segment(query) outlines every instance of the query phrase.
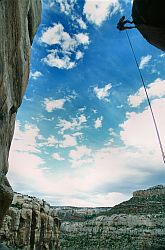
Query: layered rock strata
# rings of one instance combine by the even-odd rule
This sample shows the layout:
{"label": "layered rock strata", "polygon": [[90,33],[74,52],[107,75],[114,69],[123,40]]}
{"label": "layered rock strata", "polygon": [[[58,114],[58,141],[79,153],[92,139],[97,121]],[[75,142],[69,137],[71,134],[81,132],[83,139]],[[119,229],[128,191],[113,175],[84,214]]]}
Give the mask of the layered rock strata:
{"label": "layered rock strata", "polygon": [[41,14],[41,0],[1,0],[0,3],[0,227],[1,225],[2,219],[12,200],[13,196],[13,192],[7,179],[6,174],[8,170],[8,156],[14,130],[15,119],[17,110],[21,104],[28,80],[29,72],[30,51],[33,38],[40,22]]}
{"label": "layered rock strata", "polygon": [[56,216],[53,209],[44,201],[36,198],[23,195],[19,194],[15,194],[12,204],[7,214],[4,219],[0,233],[0,240],[2,244],[10,249],[32,250],[43,250],[48,249],[52,250],[59,249],[59,235],[61,222]]}
{"label": "layered rock strata", "polygon": [[[61,224],[61,250],[89,250],[95,250],[133,250],[131,249],[140,250],[161,250],[165,249],[165,186],[157,186],[146,190],[142,190],[134,192],[133,197],[128,201],[122,203],[105,212],[102,216],[97,216],[92,219],[88,219],[84,220],[84,215],[82,220],[79,218],[76,222],[76,216],[74,221],[68,219]],[[66,218],[70,218],[68,214]]]}

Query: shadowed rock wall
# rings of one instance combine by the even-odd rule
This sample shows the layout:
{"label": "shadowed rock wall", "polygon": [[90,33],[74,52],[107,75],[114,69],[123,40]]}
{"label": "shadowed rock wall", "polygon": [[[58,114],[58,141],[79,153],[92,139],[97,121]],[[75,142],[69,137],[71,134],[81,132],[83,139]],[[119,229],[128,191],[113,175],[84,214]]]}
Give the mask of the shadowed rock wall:
{"label": "shadowed rock wall", "polygon": [[8,156],[14,130],[15,119],[17,110],[21,104],[24,93],[28,82],[30,58],[30,51],[33,38],[40,22],[41,14],[41,0],[1,0],[0,3],[0,227],[1,225],[3,216],[11,203],[13,196],[13,192],[7,179],[6,176],[8,169]]}
{"label": "shadowed rock wall", "polygon": [[133,0],[132,15],[133,20],[136,25],[137,28],[143,36],[149,43],[162,50],[165,51],[165,16],[164,12],[165,8],[165,1],[163,0]]}

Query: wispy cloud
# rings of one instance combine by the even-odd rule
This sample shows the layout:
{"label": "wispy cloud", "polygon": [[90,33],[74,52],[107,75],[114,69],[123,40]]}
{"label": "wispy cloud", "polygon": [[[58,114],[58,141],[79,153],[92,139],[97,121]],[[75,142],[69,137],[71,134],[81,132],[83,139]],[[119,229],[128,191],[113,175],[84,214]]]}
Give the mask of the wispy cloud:
{"label": "wispy cloud", "polygon": [[151,61],[152,57],[151,55],[147,55],[142,57],[141,57],[139,65],[140,70],[141,69],[143,69],[148,66],[149,62]]}
{"label": "wispy cloud", "polygon": [[47,55],[48,56],[44,58],[43,61],[45,63],[51,67],[56,67],[60,69],[68,69],[66,70],[74,68],[76,65],[77,64],[73,61],[71,61],[71,59],[69,55],[66,54],[68,53],[63,54],[60,58],[59,53],[61,51],[55,50],[51,50],[48,52],[51,52]]}
{"label": "wispy cloud", "polygon": [[53,147],[58,147],[59,143],[59,141],[55,136],[51,135],[47,138],[44,138],[42,135],[41,138],[42,142],[38,144],[40,147],[48,147],[46,148]]}
{"label": "wispy cloud", "polygon": [[[154,97],[160,98],[164,96],[165,96],[165,80],[163,80],[159,78],[157,78],[154,82],[150,83],[147,87],[147,91],[150,98],[156,98]],[[128,103],[133,107],[137,107],[146,100],[146,97],[143,86],[134,94],[129,96],[128,99]]]}
{"label": "wispy cloud", "polygon": [[77,18],[78,25],[79,23],[80,28],[86,30],[87,29],[87,25],[86,24],[82,19],[83,18],[79,18],[78,20]]}
{"label": "wispy cloud", "polygon": [[79,197],[74,197],[70,196],[65,198],[65,200],[61,200],[61,205],[65,206],[69,204],[70,206],[89,207],[111,207],[115,205],[120,203],[121,201],[125,201],[129,199],[131,197],[129,196],[119,192],[110,192],[108,193],[101,193],[85,194],[84,193],[83,198]]}
{"label": "wispy cloud", "polygon": [[61,157],[59,153],[53,153],[52,156],[52,158],[58,161],[61,161],[66,160],[62,157]]}
{"label": "wispy cloud", "polygon": [[72,164],[72,167],[77,168],[77,167],[81,167],[82,165],[92,163],[93,161],[93,159],[91,157],[92,150],[86,146],[77,146],[76,149],[70,151],[69,155],[71,164]]}
{"label": "wispy cloud", "polygon": [[59,147],[64,148],[73,147],[77,145],[77,138],[74,136],[70,134],[68,135],[69,134],[64,134],[63,137],[63,141],[62,139],[59,143]]}
{"label": "wispy cloud", "polygon": [[87,119],[85,115],[83,114],[80,115],[75,118],[73,118],[69,121],[65,119],[60,119],[58,124],[56,126],[60,128],[60,133],[63,134],[64,134],[65,131],[69,130],[73,131],[77,131],[81,130],[84,126],[86,126]]}
{"label": "wispy cloud", "polygon": [[164,58],[165,57],[165,53],[161,53],[160,56],[162,58]]}
{"label": "wispy cloud", "polygon": [[31,70],[30,75],[29,77],[35,80],[36,80],[43,75],[40,71],[38,71],[32,72]]}
{"label": "wispy cloud", "polygon": [[103,117],[101,117],[103,116],[99,117],[95,120],[94,127],[97,129],[102,127],[102,125]]}
{"label": "wispy cloud", "polygon": [[60,6],[60,8],[61,12],[65,13],[67,15],[71,15],[74,9],[74,7],[77,2],[77,0],[56,0],[56,4],[57,2]]}

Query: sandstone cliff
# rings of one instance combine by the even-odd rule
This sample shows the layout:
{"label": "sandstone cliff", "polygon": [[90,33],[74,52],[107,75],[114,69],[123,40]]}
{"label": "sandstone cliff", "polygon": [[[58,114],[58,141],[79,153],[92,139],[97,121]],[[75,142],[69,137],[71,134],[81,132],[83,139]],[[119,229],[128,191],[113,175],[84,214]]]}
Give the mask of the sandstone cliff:
{"label": "sandstone cliff", "polygon": [[[133,197],[128,201],[122,203],[105,212],[102,216],[97,216],[92,219],[87,218],[85,221],[83,216],[83,222],[78,217],[78,221],[68,219],[64,221],[61,226],[61,250],[79,250],[77,249],[85,250],[113,250],[111,249],[120,250],[152,250],[161,250],[165,249],[165,186],[157,186],[147,190],[143,190],[134,192]],[[66,216],[69,218],[69,215]]]}
{"label": "sandstone cliff", "polygon": [[111,207],[98,207],[100,208],[94,207],[96,208],[88,207],[81,207],[64,206],[61,206],[57,207],[53,207],[56,214],[62,221],[82,222],[83,222],[87,220],[95,218],[99,216],[107,214],[111,209]]}
{"label": "sandstone cliff", "polygon": [[2,219],[12,200],[13,196],[13,192],[6,177],[6,174],[8,170],[8,158],[11,141],[13,136],[16,112],[20,105],[28,82],[29,70],[30,50],[33,38],[40,22],[41,12],[41,0],[1,0],[0,3],[0,227],[1,225]]}
{"label": "sandstone cliff", "polygon": [[10,249],[33,250],[39,250],[48,249],[52,250],[59,249],[59,233],[61,221],[56,217],[54,210],[45,201],[37,199],[38,198],[23,195],[19,194],[15,194],[12,204],[7,214],[4,219],[2,227],[0,231],[0,241]]}

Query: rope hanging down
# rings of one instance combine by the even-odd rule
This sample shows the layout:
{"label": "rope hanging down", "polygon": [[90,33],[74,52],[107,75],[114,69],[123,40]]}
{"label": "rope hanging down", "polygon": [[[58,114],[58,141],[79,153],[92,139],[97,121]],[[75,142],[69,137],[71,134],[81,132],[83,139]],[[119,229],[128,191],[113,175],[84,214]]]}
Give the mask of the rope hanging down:
{"label": "rope hanging down", "polygon": [[165,162],[165,154],[164,152],[162,143],[158,128],[154,114],[151,103],[149,97],[147,90],[147,87],[146,86],[141,72],[139,66],[134,50],[129,36],[127,31],[126,29],[126,34],[131,48],[134,58],[139,74],[143,85],[144,89],[147,99],[151,113],[154,125],[158,139],[159,143],[162,156],[163,160],[164,164]]}

